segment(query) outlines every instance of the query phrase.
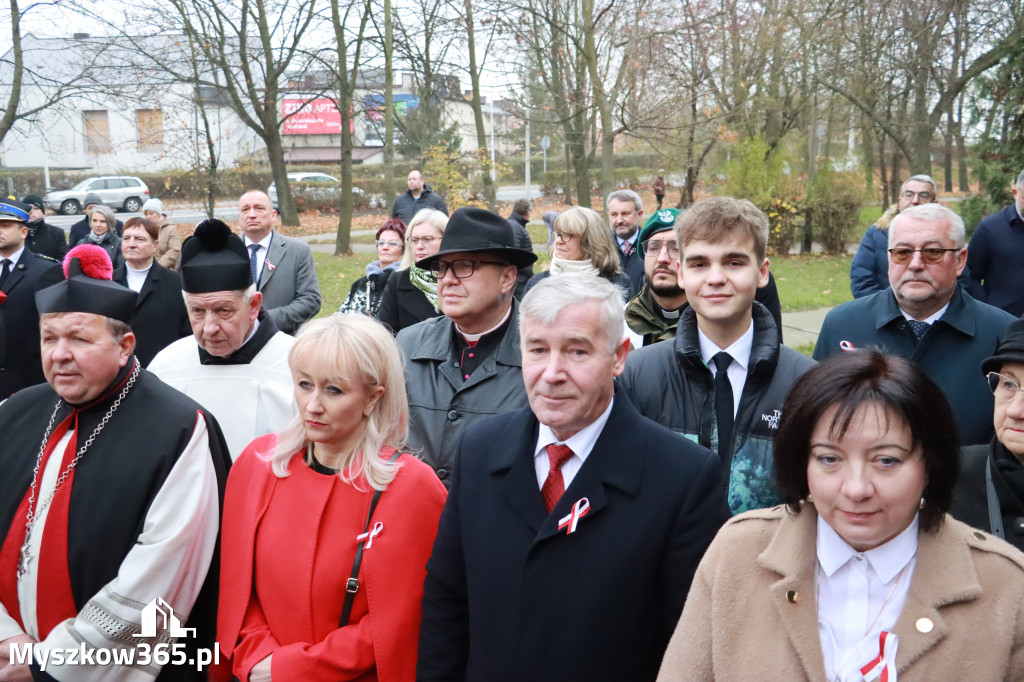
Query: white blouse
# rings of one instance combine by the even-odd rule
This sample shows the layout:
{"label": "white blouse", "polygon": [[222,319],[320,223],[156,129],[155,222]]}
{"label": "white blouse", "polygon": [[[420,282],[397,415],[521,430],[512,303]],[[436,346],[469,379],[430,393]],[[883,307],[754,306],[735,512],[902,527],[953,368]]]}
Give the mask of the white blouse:
{"label": "white blouse", "polygon": [[859,670],[879,656],[879,634],[884,630],[891,632],[905,603],[916,561],[919,521],[916,515],[910,525],[898,535],[884,544],[865,552],[858,552],[851,547],[819,516],[817,520],[817,587],[818,625],[827,679],[842,682],[862,682],[865,678]]}

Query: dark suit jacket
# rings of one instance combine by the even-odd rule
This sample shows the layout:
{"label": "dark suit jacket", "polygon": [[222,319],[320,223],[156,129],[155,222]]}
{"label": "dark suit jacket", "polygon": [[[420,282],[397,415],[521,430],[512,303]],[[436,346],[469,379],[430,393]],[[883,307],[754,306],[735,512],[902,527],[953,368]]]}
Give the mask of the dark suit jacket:
{"label": "dark suit jacket", "polygon": [[430,303],[424,294],[411,283],[409,269],[398,271],[389,278],[382,295],[381,302],[376,315],[377,319],[388,327],[395,335],[403,329],[425,320],[442,315]]}
{"label": "dark suit jacket", "polygon": [[[626,256],[622,251],[617,240],[615,242],[619,257],[621,267],[623,271],[629,279],[631,287],[628,293],[628,300],[635,296],[642,287],[646,279],[644,264],[644,258],[640,255],[639,248],[639,236],[634,242],[634,251],[630,256]],[[614,233],[612,238],[615,239]]]}
{"label": "dark suit jacket", "polygon": [[270,316],[280,331],[293,335],[300,325],[316,316],[321,306],[321,293],[311,248],[303,240],[287,237],[274,231],[259,282],[258,289],[263,295],[262,307]]}
{"label": "dark suit jacket", "polygon": [[[533,462],[538,422],[528,408],[491,417],[468,429],[459,446],[454,478],[427,570],[417,680],[546,681],[653,680],[680,614],[697,565],[720,526],[729,518],[720,463],[713,453],[640,416],[624,394],[617,391],[611,415],[594,448],[550,516],[545,513]],[[591,507],[572,535],[558,530],[559,522],[583,496]]]}
{"label": "dark suit jacket", "polygon": [[0,400],[5,399],[16,391],[45,381],[41,363],[40,350],[39,317],[35,300],[36,291],[59,282],[63,279],[63,272],[57,262],[49,258],[35,254],[26,247],[0,291],[8,296],[0,306],[0,315],[3,319],[4,347],[0,363]]}
{"label": "dark suit jacket", "polygon": [[[141,290],[130,323],[136,338],[136,354],[143,366],[147,366],[157,353],[171,343],[192,333],[182,293],[182,283],[180,274],[164,268],[154,261]],[[126,267],[121,267],[113,272],[113,280],[127,287]]]}

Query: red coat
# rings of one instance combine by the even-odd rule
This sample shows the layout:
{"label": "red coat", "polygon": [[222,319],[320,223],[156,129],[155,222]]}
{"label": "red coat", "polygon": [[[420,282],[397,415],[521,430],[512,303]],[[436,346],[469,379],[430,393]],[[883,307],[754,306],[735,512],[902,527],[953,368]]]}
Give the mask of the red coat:
{"label": "red coat", "polygon": [[[253,665],[272,653],[272,676],[276,680],[375,680],[401,682],[414,679],[425,565],[430,554],[447,491],[428,466],[406,453],[399,458],[401,468],[380,498],[371,525],[381,523],[383,528],[364,552],[359,575],[360,584],[348,626],[338,629],[337,623],[344,597],[343,585],[351,573],[358,534],[362,532],[373,493],[367,485],[360,490],[307,468],[299,455],[290,460],[289,477],[278,478],[256,453],[272,451],[277,437],[272,434],[254,440],[234,464],[228,480],[223,519],[218,638],[225,665],[213,675],[214,679],[229,679],[228,665],[244,681]],[[258,540],[274,541],[274,547],[259,546]]]}

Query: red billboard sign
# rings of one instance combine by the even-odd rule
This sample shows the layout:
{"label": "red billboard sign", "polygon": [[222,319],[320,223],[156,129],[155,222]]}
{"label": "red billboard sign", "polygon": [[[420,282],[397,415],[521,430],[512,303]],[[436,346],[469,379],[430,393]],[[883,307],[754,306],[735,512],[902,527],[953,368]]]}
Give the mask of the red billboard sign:
{"label": "red billboard sign", "polygon": [[327,98],[315,99],[282,99],[282,116],[287,117],[282,124],[282,135],[341,134],[341,116],[334,101]]}

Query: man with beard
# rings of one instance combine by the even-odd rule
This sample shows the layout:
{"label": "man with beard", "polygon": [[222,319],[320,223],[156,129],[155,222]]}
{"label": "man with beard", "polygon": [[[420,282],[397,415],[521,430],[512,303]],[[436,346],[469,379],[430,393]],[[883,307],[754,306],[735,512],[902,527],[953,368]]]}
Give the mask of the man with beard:
{"label": "man with beard", "polygon": [[917,362],[930,378],[938,384],[953,408],[962,445],[987,444],[993,435],[993,398],[986,383],[976,377],[982,360],[992,354],[997,338],[1014,318],[1011,314],[975,299],[958,286],[957,279],[964,269],[967,259],[964,222],[956,213],[935,202],[907,208],[894,219],[889,229],[888,270],[890,288],[839,306],[826,315],[813,356],[818,361],[840,352],[874,346]]}
{"label": "man with beard", "polygon": [[638,234],[643,215],[643,205],[640,196],[632,190],[626,189],[609,193],[605,204],[609,222],[618,246],[621,269],[629,277],[631,285],[628,295],[632,297],[638,293],[643,283],[645,271],[644,260],[637,247],[640,241]]}
{"label": "man with beard", "polygon": [[[639,294],[628,302],[625,313],[630,330],[642,338],[642,346],[674,338],[680,315],[687,304],[686,293],[681,287],[678,280],[679,248],[673,232],[676,220],[682,211],[675,209],[662,209],[653,214],[638,235],[639,250],[643,258],[646,281]],[[755,300],[765,306],[771,314],[778,328],[781,343],[782,334],[780,301],[774,279],[770,272],[767,286],[757,289]]]}

